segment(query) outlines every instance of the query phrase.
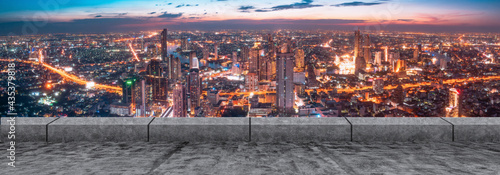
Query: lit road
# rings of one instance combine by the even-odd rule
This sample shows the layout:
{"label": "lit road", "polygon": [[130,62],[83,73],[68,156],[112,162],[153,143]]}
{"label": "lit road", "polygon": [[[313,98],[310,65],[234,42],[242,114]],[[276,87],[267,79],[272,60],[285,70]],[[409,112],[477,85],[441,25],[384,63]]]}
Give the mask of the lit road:
{"label": "lit road", "polygon": [[[75,75],[71,74],[68,73],[63,70],[55,68],[45,63],[41,63],[42,66],[58,74],[64,78],[74,82],[78,84],[85,85],[89,82],[80,78]],[[122,92],[122,88],[117,86],[112,86],[99,84],[95,84],[94,87],[94,88],[98,89],[102,89],[107,91],[109,92],[121,94]],[[33,61],[19,60],[15,60],[15,61],[19,61],[24,63],[39,64],[40,64],[40,63]],[[0,59],[0,61],[14,61],[13,59]]]}

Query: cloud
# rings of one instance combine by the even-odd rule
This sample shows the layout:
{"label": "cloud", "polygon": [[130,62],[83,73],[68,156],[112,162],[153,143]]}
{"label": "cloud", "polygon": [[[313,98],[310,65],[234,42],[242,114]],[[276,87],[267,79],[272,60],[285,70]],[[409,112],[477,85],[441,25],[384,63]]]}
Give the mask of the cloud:
{"label": "cloud", "polygon": [[258,9],[254,11],[257,12],[263,12],[276,11],[292,9],[303,9],[305,8],[320,7],[324,5],[314,5],[312,4],[313,0],[302,0],[301,2],[285,5],[280,5],[272,7],[269,9]]}
{"label": "cloud", "polygon": [[150,14],[155,14],[157,12],[149,12],[151,13],[147,13]]}
{"label": "cloud", "polygon": [[163,12],[162,14],[157,17],[162,18],[177,18],[182,16],[183,14],[184,13],[180,13],[174,14],[176,13],[171,13]]}
{"label": "cloud", "polygon": [[102,18],[100,17],[107,18],[122,17],[128,14],[129,13],[93,13],[95,14],[90,14],[90,16],[92,16],[96,18]]}
{"label": "cloud", "polygon": [[385,1],[369,2],[363,2],[357,1],[341,3],[341,4],[332,5],[330,6],[340,7],[344,7],[361,6],[370,6],[383,4],[387,2],[387,0],[383,0]]}
{"label": "cloud", "polygon": [[95,18],[103,17],[102,16],[102,15],[96,15]]}
{"label": "cloud", "polygon": [[241,12],[247,12],[245,13],[251,12],[248,10],[252,9],[255,9],[255,7],[253,6],[241,6],[237,9]]}
{"label": "cloud", "polygon": [[409,22],[416,21],[414,19],[398,19],[397,21]]}

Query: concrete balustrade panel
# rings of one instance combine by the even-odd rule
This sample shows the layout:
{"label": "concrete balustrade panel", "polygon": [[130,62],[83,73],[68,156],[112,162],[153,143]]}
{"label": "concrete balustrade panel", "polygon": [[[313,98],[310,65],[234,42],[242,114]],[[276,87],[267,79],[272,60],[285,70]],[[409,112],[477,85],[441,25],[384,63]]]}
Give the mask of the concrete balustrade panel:
{"label": "concrete balustrade panel", "polygon": [[445,120],[450,122],[454,127],[454,141],[462,141],[485,142],[500,142],[500,118],[488,117],[471,117],[469,118],[442,118]]}
{"label": "concrete balustrade panel", "polygon": [[148,125],[154,118],[130,118],[108,117],[72,117],[70,118],[62,118],[48,125],[48,142],[60,142],[83,141],[97,142],[104,141],[148,141]]}
{"label": "concrete balustrade panel", "polygon": [[353,141],[380,141],[384,142],[391,141],[404,141],[402,142],[411,141],[452,141],[452,125],[440,118],[417,118],[411,117],[403,118],[399,117],[387,118],[375,118],[353,117],[346,118],[352,123],[352,137]]}
{"label": "concrete balustrade panel", "polygon": [[306,118],[284,117],[280,117],[276,118],[251,118],[251,141],[277,142],[284,141],[302,142],[317,141],[350,141],[351,137],[351,126],[345,118],[339,118],[335,117],[327,118]]}
{"label": "concrete balustrade panel", "polygon": [[1,117],[1,138],[2,142],[12,141],[19,142],[46,142],[46,130],[47,124],[57,119],[57,118],[30,117],[15,117],[15,124],[13,129],[15,133],[14,132],[15,138],[13,139],[8,139],[9,132],[11,132],[10,117]]}
{"label": "concrete balustrade panel", "polygon": [[150,142],[175,141],[203,142],[218,141],[249,141],[249,118],[231,117],[226,118],[158,118],[153,121],[150,126]]}

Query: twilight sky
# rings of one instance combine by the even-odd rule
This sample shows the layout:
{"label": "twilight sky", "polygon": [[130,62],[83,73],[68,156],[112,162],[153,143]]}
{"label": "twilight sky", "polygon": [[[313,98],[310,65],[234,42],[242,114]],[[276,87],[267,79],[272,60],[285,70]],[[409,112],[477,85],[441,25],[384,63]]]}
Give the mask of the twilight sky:
{"label": "twilight sky", "polygon": [[374,30],[380,29],[385,30],[445,32],[470,31],[479,32],[500,32],[500,1],[496,0],[352,0],[196,0],[169,0],[157,1],[135,0],[15,0],[13,1],[1,1],[0,6],[0,35],[21,34],[58,33],[64,32],[79,33],[96,33],[151,30],[158,30],[162,28],[181,30],[256,29],[309,29],[352,30],[356,28]]}

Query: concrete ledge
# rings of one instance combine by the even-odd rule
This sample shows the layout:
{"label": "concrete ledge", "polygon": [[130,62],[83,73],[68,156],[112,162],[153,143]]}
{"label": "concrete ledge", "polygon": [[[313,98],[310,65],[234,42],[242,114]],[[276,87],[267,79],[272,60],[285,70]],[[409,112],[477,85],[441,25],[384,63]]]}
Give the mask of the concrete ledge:
{"label": "concrete ledge", "polygon": [[355,141],[452,141],[452,125],[440,118],[402,118],[398,117],[390,118],[376,118],[352,117],[347,119],[352,125],[352,140]]}
{"label": "concrete ledge", "polygon": [[235,117],[233,118],[157,118],[149,125],[150,141],[154,142],[165,141],[186,141],[195,142],[218,141],[249,141],[249,118],[243,118]]}
{"label": "concrete ledge", "polygon": [[251,118],[251,141],[296,141],[300,142],[309,141],[350,141],[351,137],[351,132],[350,134],[351,126],[345,118],[290,118],[280,117],[282,118]]}
{"label": "concrete ledge", "polygon": [[454,127],[454,140],[457,141],[492,142],[496,142],[500,141],[500,118],[488,117],[473,117],[469,118],[442,118],[445,120],[450,122]]}
{"label": "concrete ledge", "polygon": [[62,118],[52,123],[48,127],[48,141],[53,142],[87,141],[95,142],[104,141],[148,141],[148,125],[154,118],[103,118],[99,117],[89,118],[75,118]]}
{"label": "concrete ledge", "polygon": [[[46,132],[47,134],[47,124],[59,118],[53,118],[31,117],[15,117],[15,139],[12,141],[21,142],[46,142],[47,137]],[[11,126],[9,121],[10,117],[1,117],[1,138],[2,142],[9,141],[8,136],[9,131]]]}

